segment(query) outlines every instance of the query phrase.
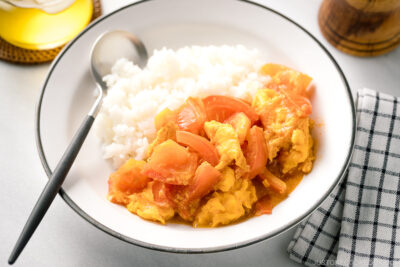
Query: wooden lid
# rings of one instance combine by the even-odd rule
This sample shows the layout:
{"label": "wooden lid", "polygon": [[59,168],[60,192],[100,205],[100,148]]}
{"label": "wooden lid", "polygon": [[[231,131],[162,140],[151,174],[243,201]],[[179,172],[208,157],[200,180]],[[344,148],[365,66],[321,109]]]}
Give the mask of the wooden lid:
{"label": "wooden lid", "polygon": [[[28,64],[34,64],[48,62],[54,59],[64,46],[65,45],[51,49],[45,50],[34,50],[21,48],[13,45],[5,41],[4,39],[0,38],[0,59],[11,62],[15,63]],[[92,21],[101,15],[102,12],[100,0],[93,0],[93,14],[91,20]]]}
{"label": "wooden lid", "polygon": [[352,55],[365,57],[381,55],[391,51],[400,45],[400,0],[384,0],[376,1],[362,0],[324,0],[321,5],[318,16],[318,21],[320,29],[323,35],[329,43],[339,50]]}

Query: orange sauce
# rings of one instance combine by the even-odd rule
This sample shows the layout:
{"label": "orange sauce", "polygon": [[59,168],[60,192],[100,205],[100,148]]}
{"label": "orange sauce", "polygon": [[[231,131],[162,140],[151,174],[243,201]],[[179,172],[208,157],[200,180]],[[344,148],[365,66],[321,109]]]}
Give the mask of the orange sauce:
{"label": "orange sauce", "polygon": [[287,190],[285,194],[279,194],[272,190],[268,189],[268,193],[270,196],[274,207],[287,198],[290,194],[298,185],[300,183],[304,176],[303,174],[295,174],[281,179],[286,182],[287,188]]}

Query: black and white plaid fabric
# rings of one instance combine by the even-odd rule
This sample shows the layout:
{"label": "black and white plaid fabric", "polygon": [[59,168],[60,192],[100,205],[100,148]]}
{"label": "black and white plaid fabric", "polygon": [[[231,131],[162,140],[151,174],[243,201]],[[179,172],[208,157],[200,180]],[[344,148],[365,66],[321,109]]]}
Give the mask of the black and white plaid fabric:
{"label": "black and white plaid fabric", "polygon": [[358,91],[357,108],[358,122],[354,153],[346,176],[330,195],[326,201],[302,223],[298,227],[292,240],[289,245],[288,250],[291,259],[309,266],[400,266],[400,219],[399,215],[400,195],[400,99],[368,89]]}

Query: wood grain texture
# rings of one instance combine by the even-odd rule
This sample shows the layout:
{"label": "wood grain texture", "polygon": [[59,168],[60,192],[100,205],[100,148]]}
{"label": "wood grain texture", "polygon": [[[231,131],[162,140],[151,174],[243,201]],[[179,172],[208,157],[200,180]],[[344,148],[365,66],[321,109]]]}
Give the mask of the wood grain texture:
{"label": "wood grain texture", "polygon": [[338,49],[349,54],[360,56],[374,56],[386,53],[396,48],[400,43],[400,0],[324,0],[321,5],[318,17],[318,22],[322,33],[329,42]]}

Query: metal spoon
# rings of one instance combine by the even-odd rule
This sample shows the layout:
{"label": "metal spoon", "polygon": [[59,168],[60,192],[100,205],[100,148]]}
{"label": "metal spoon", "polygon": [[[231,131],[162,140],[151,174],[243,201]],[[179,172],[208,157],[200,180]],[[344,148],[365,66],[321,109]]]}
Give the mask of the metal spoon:
{"label": "metal spoon", "polygon": [[100,109],[104,95],[106,94],[107,87],[102,78],[105,75],[110,73],[112,65],[119,59],[123,57],[135,62],[138,66],[143,67],[147,64],[148,55],[144,45],[140,40],[128,32],[122,31],[111,31],[103,34],[96,40],[92,48],[91,55],[91,70],[99,92],[98,97],[67,148],[42,192],[29,217],[9,258],[8,263],[13,264],[16,260],[22,251],[44,216],[58,192],[68,173]]}

